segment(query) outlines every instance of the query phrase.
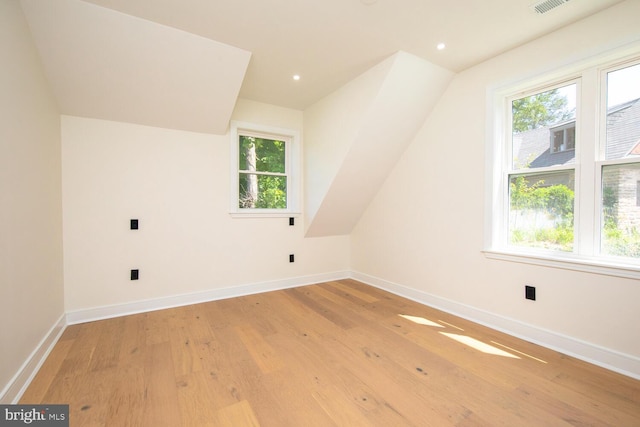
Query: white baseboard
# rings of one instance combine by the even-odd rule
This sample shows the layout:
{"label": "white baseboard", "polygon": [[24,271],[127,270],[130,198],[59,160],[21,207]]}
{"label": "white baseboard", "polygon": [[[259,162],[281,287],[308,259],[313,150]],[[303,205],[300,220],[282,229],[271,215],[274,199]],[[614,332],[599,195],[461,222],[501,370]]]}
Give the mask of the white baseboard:
{"label": "white baseboard", "polygon": [[65,318],[64,313],[50,329],[33,351],[14,376],[0,393],[0,403],[7,404],[16,404],[19,400],[46,359],[66,327]]}
{"label": "white baseboard", "polygon": [[350,277],[350,271],[339,271],[319,274],[241,285],[225,288],[144,300],[108,306],[103,306],[67,312],[66,320],[69,325],[91,321],[99,320],[181,306],[194,304],[277,290],[342,279]]}
{"label": "white baseboard", "polygon": [[411,288],[366,274],[353,271],[351,278],[381,289],[488,327],[545,347],[622,374],[640,380],[640,358],[603,347],[512,319]]}

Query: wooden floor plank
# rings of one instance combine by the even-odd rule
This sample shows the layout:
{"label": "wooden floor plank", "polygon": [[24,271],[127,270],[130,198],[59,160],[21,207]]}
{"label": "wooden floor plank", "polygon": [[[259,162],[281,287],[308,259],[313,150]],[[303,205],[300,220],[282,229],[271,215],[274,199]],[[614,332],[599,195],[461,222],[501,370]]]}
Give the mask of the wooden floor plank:
{"label": "wooden floor plank", "polygon": [[263,373],[266,374],[273,372],[283,367],[282,361],[274,350],[254,328],[250,324],[244,323],[234,328],[255,362]]}
{"label": "wooden floor plank", "polygon": [[182,416],[178,399],[177,384],[174,372],[171,348],[169,342],[148,346],[144,370],[144,404],[141,409],[146,426],[156,425],[177,426],[182,424]]}
{"label": "wooden floor plank", "polygon": [[23,403],[70,403],[71,426],[258,426],[262,427],[311,426],[473,426],[501,425],[516,426],[640,426],[640,381],[604,369],[349,279],[68,326],[22,398]]}
{"label": "wooden floor plank", "polygon": [[[20,402],[26,404],[43,401],[47,392],[51,387],[53,382],[57,375],[74,341],[70,339],[60,340],[51,352],[39,370],[38,375],[34,378],[29,387],[22,396]],[[49,401],[53,404],[58,402]]]}
{"label": "wooden floor plank", "polygon": [[218,411],[217,416],[217,421],[216,426],[225,427],[235,427],[239,426],[252,427],[261,427],[248,401],[244,400],[238,403],[225,407]]}

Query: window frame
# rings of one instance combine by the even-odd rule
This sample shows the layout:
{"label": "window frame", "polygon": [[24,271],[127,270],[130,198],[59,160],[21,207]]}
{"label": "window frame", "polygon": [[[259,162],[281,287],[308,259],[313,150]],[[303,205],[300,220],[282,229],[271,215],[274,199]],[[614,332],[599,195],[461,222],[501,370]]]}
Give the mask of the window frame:
{"label": "window frame", "polygon": [[[640,279],[640,259],[600,255],[602,194],[602,167],[609,164],[634,163],[639,160],[619,159],[615,161],[604,160],[607,109],[606,102],[606,72],[640,63],[640,43],[634,43],[623,48],[518,82],[487,88],[487,121],[485,227],[483,252],[487,258],[637,279]],[[532,174],[561,169],[574,169],[575,175],[574,228],[574,252],[564,252],[509,245],[509,177],[528,171],[513,168],[511,134],[511,100],[567,85],[574,81],[578,83],[576,99],[576,147],[575,164],[532,169],[528,172]]]}
{"label": "window frame", "polygon": [[[512,104],[514,100],[575,84],[576,88],[576,110],[574,119],[576,131],[576,142],[579,141],[580,110],[579,101],[580,97],[581,81],[577,75],[573,74],[553,81],[537,83],[531,86],[521,85],[513,92],[503,95],[500,102],[503,103],[502,115],[503,115],[502,155],[502,168],[501,186],[504,186],[500,198],[500,209],[502,213],[503,223],[498,246],[507,252],[533,254],[540,253],[560,257],[566,257],[568,252],[545,249],[539,249],[509,244],[510,194],[509,190],[511,177],[519,176],[532,177],[539,175],[561,173],[566,171],[574,173],[574,192],[575,196],[574,205],[574,253],[576,245],[577,228],[579,223],[579,218],[575,204],[578,198],[579,184],[577,177],[579,173],[579,164],[578,157],[581,147],[574,147],[575,155],[573,163],[561,165],[553,165],[544,167],[526,168],[515,167],[513,160],[514,156],[512,138],[513,133],[512,122]],[[552,132],[550,127],[550,139],[554,138]]]}
{"label": "window frame", "polygon": [[[230,196],[229,213],[234,218],[295,217],[301,215],[300,208],[300,134],[297,130],[268,126],[252,123],[236,121],[231,121],[230,126]],[[239,139],[241,135],[285,141],[285,170],[287,194],[287,207],[283,209],[243,208],[239,207],[239,176],[241,172],[239,164]]]}

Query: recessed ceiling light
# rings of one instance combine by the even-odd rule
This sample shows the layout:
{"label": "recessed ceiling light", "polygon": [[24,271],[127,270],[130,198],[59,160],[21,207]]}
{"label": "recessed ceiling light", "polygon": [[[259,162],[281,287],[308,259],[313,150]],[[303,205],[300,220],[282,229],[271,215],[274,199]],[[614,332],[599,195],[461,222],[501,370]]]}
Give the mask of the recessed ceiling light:
{"label": "recessed ceiling light", "polygon": [[296,75],[298,74],[294,75],[293,76],[293,80],[297,81],[300,80],[301,76],[300,78],[300,75]]}
{"label": "recessed ceiling light", "polygon": [[446,46],[445,45],[444,43],[438,43],[436,47],[439,50],[444,50]]}

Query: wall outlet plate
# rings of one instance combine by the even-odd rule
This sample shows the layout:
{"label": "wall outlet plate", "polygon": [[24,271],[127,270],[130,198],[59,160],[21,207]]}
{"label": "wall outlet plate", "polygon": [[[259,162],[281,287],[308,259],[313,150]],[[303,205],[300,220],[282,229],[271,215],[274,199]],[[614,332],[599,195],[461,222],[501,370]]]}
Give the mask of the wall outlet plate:
{"label": "wall outlet plate", "polygon": [[529,300],[536,300],[536,288],[532,286],[526,285],[525,288],[525,298]]}

